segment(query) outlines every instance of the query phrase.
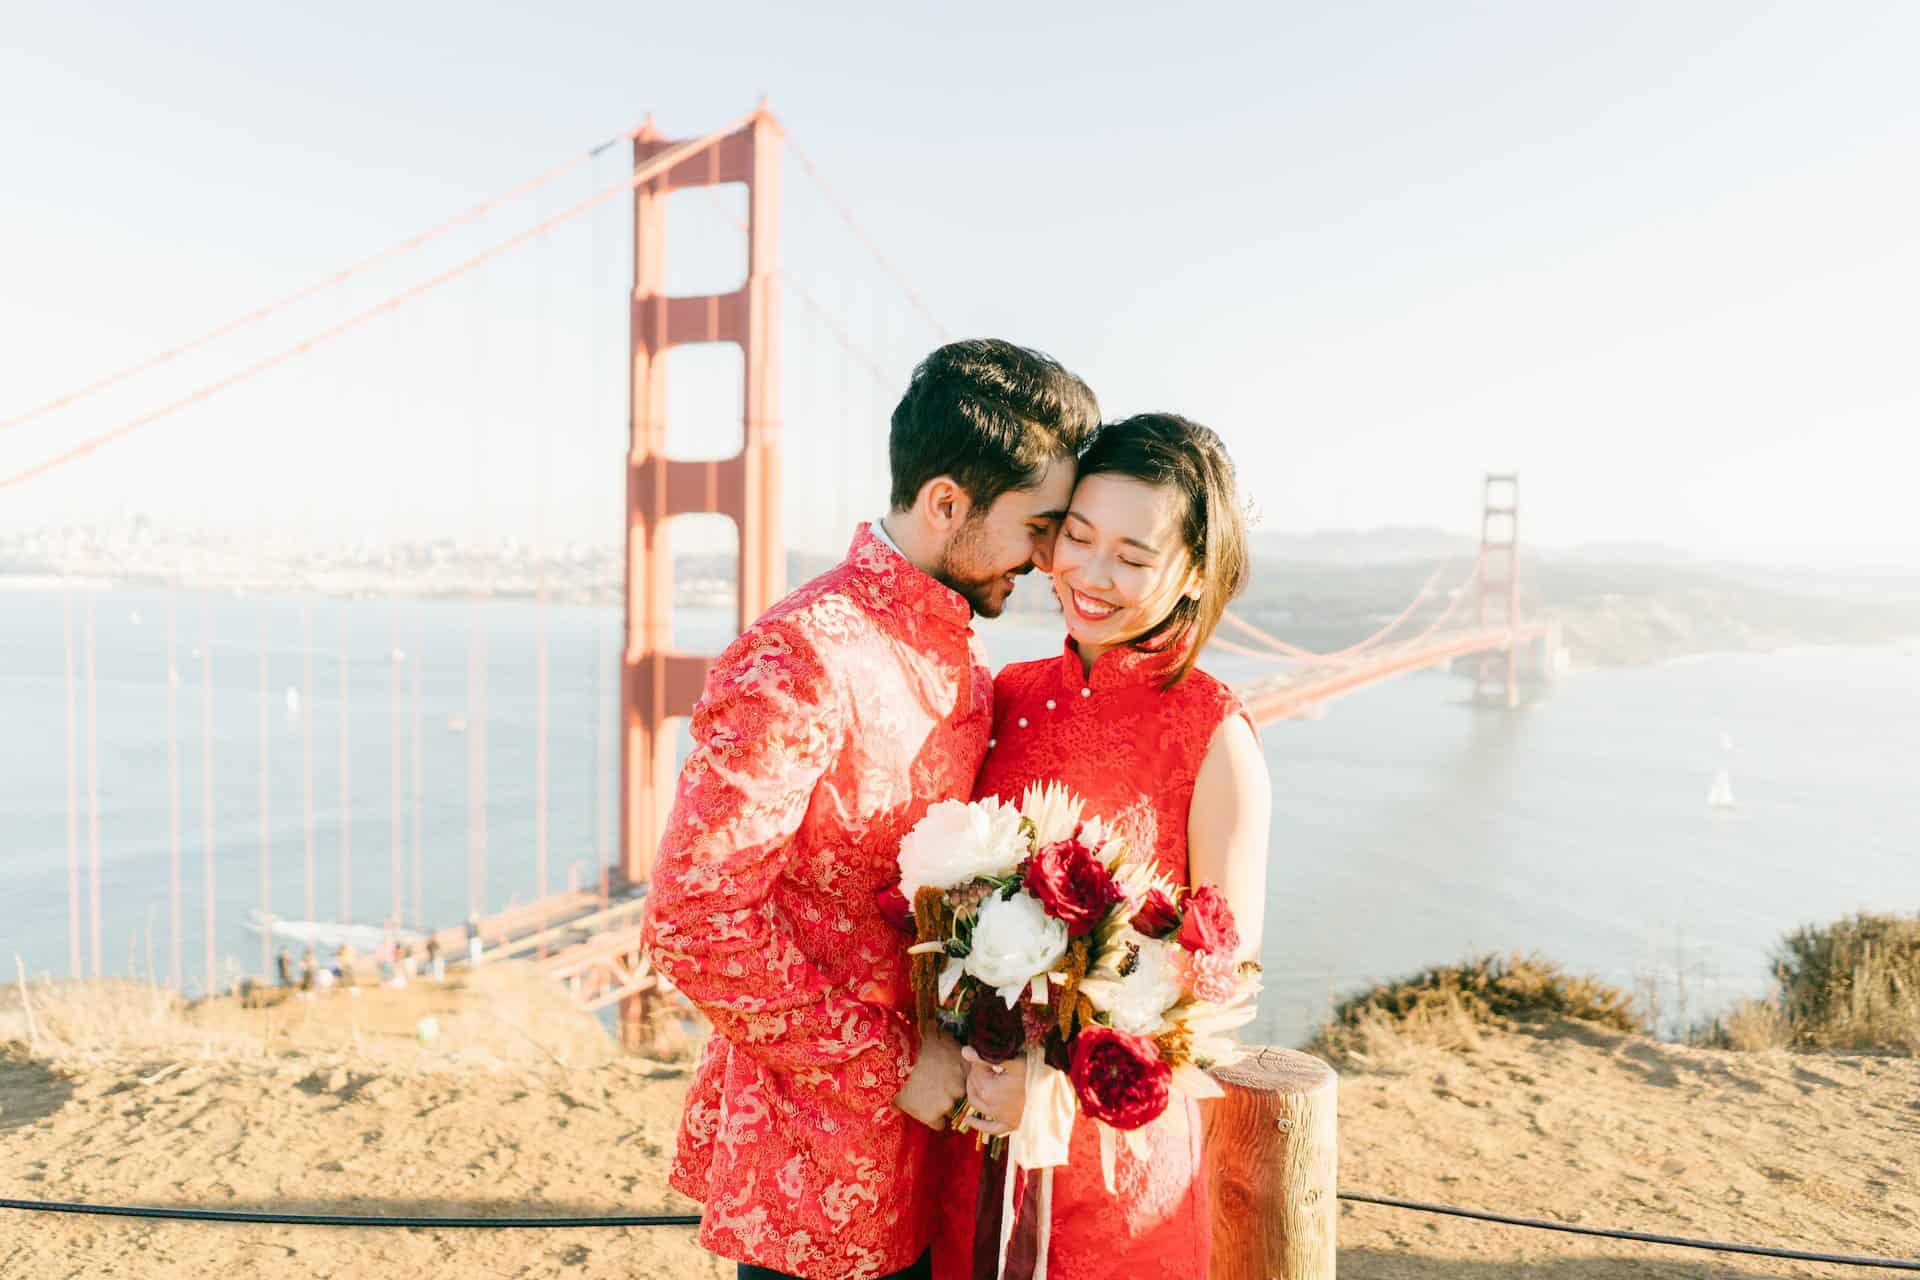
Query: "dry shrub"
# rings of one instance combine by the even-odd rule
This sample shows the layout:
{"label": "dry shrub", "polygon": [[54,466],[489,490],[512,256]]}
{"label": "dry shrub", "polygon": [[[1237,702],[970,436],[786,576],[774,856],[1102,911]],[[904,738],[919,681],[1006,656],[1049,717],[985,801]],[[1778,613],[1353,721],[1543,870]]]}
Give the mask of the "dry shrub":
{"label": "dry shrub", "polygon": [[1477,1048],[1480,1028],[1508,1029],[1519,1024],[1579,1020],[1627,1032],[1646,1031],[1627,993],[1596,980],[1563,972],[1557,964],[1539,957],[1515,954],[1504,957],[1486,954],[1459,965],[1430,967],[1412,978],[1382,984],[1343,1001],[1309,1046],[1310,1051],[1333,1058],[1375,1063],[1401,1046],[1417,1045],[1456,1050]]}
{"label": "dry shrub", "polygon": [[1305,1049],[1337,1066],[1353,1065],[1373,1069],[1393,1069],[1419,1057],[1421,1051],[1434,1049],[1463,1053],[1476,1051],[1481,1045],[1481,1031],[1456,994],[1419,1005],[1402,1018],[1396,1018],[1375,1007],[1362,1007],[1348,1021],[1325,1024],[1308,1043]]}
{"label": "dry shrub", "polygon": [[1806,926],[1787,936],[1774,956],[1781,1014],[1790,1027],[1792,1047],[1920,1052],[1920,918],[1860,913],[1826,926]]}
{"label": "dry shrub", "polygon": [[1777,1000],[1747,1000],[1713,1020],[1703,1033],[1690,1036],[1690,1040],[1708,1047],[1745,1052],[1757,1052],[1791,1047],[1793,1040],[1793,1027]]}
{"label": "dry shrub", "polygon": [[83,1053],[115,1052],[176,1046],[186,1030],[182,1015],[184,1004],[173,992],[138,981],[105,979],[88,982],[44,980],[27,984],[24,991],[16,984],[8,994],[8,1032],[13,1038],[36,1041],[43,1049]]}

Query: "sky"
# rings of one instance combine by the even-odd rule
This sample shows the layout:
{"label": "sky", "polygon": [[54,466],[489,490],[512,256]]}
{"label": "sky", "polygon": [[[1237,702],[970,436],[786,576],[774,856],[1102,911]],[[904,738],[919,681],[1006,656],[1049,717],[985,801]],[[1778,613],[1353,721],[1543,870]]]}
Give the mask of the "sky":
{"label": "sky", "polygon": [[[928,325],[789,152],[784,160],[782,418],[791,542],[828,551],[884,499],[884,418],[917,357],[946,335],[996,334],[1049,351],[1090,381],[1109,416],[1165,408],[1208,422],[1226,439],[1263,530],[1427,525],[1473,533],[1484,472],[1520,473],[1523,539],[1539,544],[1658,543],[1713,557],[1920,564],[1910,478],[1920,460],[1920,164],[1920,7],[1891,3],[1392,3],[1100,6],[505,5],[63,5],[14,3],[0,57],[0,421],[336,271],[617,135],[651,110],[669,137],[703,133],[768,100],[791,137],[939,322]],[[627,227],[617,198],[493,266],[89,457],[0,492],[0,528],[131,515],[335,541],[443,534],[611,542],[621,521]],[[0,432],[0,478],[230,374],[620,181],[618,148],[499,214],[205,351],[60,413]],[[734,356],[690,348],[672,357],[669,439],[712,456],[738,438]],[[675,289],[737,284],[736,199],[684,192],[668,213]]]}

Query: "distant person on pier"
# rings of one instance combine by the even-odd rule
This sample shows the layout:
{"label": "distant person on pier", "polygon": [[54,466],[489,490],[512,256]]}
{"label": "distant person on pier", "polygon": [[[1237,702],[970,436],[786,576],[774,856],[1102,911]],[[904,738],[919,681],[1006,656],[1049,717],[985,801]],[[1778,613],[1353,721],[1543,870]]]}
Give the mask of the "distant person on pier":
{"label": "distant person on pier", "polygon": [[282,946],[278,950],[276,960],[276,968],[278,985],[284,988],[292,985],[292,979],[289,955],[286,947]]}
{"label": "distant person on pier", "polygon": [[315,983],[316,962],[313,950],[310,946],[303,949],[300,985],[301,991],[311,991]]}
{"label": "distant person on pier", "polygon": [[426,945],[427,971],[429,977],[436,981],[445,981],[445,965],[440,946],[436,936],[429,936]]}
{"label": "distant person on pier", "polygon": [[993,683],[970,623],[1000,614],[1019,577],[1043,563],[1073,484],[1076,453],[1099,419],[1093,392],[1050,357],[999,340],[943,345],[918,365],[890,421],[890,509],[858,527],[845,560],[770,608],[713,663],[691,720],[692,745],[659,849],[642,933],[656,969],[706,1015],[715,1030],[691,1085],[669,1182],[706,1206],[699,1242],[752,1278],[791,1275],[817,1280],[925,1275],[935,1203],[947,1193],[930,1161],[936,1134],[964,1090],[964,1066],[951,1039],[917,1035],[905,940],[882,916],[877,894],[898,878],[898,841],[936,802],[968,799],[991,732]]}

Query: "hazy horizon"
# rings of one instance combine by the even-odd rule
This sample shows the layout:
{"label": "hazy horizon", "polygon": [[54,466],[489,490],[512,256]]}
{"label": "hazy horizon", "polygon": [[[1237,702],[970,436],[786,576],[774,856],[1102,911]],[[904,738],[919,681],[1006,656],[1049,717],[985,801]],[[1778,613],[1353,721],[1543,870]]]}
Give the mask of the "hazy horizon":
{"label": "hazy horizon", "polygon": [[[1421,526],[1474,535],[1483,472],[1521,472],[1524,540],[1541,549],[1624,542],[1674,547],[1707,560],[1920,565],[1920,534],[1906,492],[1916,409],[1911,300],[1920,290],[1920,98],[1905,53],[1920,44],[1920,9],[1892,4],[1479,6],[1466,13],[1384,1],[1324,11],[1233,5],[1111,12],[1081,21],[994,4],[947,16],[581,5],[557,17],[500,6],[271,12],[231,5],[24,7],[0,59],[0,133],[11,167],[0,201],[0,339],[13,357],[0,387],[0,421],[301,287],[606,140],[651,110],[671,137],[735,119],[763,93],[829,188],[784,154],[782,396],[789,545],[828,554],[883,500],[881,430],[912,364],[940,335],[840,222],[844,202],[949,334],[995,333],[1048,349],[1090,380],[1109,415],[1172,407],[1218,428],[1270,533]],[[617,535],[621,519],[627,230],[619,201],[336,343],[4,495],[0,529],[139,510],[251,529],[325,529],[343,540],[508,536],[549,543]],[[0,433],[0,479],[290,344],[618,181],[626,159],[616,147],[562,180],[413,257],[73,409]],[[712,457],[738,438],[737,360],[690,347],[671,356],[670,446]],[[739,272],[735,192],[672,197],[668,283],[678,293],[730,287]],[[697,551],[725,544],[712,524],[678,544]]]}

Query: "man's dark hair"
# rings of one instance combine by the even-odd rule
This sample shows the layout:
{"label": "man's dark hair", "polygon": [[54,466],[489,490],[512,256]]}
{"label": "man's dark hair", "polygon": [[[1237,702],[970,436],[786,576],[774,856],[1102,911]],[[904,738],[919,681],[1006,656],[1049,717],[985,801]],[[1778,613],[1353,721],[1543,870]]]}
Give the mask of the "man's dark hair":
{"label": "man's dark hair", "polygon": [[923,484],[940,475],[950,476],[966,491],[976,511],[984,512],[1005,492],[1037,484],[1048,461],[1075,455],[1099,423],[1099,407],[1088,385],[1045,354],[996,339],[970,339],[947,344],[933,351],[914,370],[907,390],[892,415],[889,443],[893,509],[911,508]]}

